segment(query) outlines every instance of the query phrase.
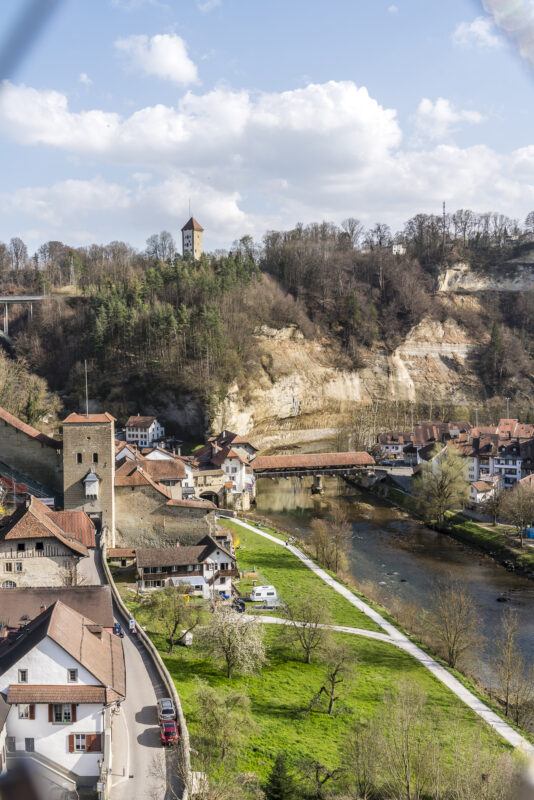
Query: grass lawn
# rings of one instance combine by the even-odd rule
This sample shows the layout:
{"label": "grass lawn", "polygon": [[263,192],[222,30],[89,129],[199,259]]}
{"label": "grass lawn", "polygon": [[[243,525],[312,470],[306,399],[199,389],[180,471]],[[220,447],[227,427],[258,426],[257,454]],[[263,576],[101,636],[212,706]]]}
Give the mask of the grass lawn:
{"label": "grass lawn", "polygon": [[[264,581],[275,586],[280,598],[288,602],[296,595],[312,593],[323,600],[325,608],[331,616],[333,623],[343,625],[377,631],[381,630],[371,619],[326,584],[288,550],[256,534],[229,520],[219,520],[232,531],[241,548],[236,551],[239,569],[248,571],[257,570]],[[251,581],[243,581],[239,585],[240,591],[244,594],[252,588]]]}
{"label": "grass lawn", "polygon": [[448,515],[453,534],[467,543],[473,544],[488,552],[497,554],[502,558],[514,561],[521,567],[528,570],[534,570],[534,552],[526,546],[522,549],[516,546],[502,530],[499,526],[494,529],[479,524],[458,513]]}
{"label": "grass lawn", "polygon": [[299,651],[284,643],[279,626],[266,625],[264,629],[270,663],[257,675],[244,677],[237,675],[230,681],[226,679],[222,666],[207,659],[195,648],[181,648],[171,656],[164,654],[165,645],[159,635],[152,636],[178,689],[191,734],[195,735],[195,680],[198,676],[217,689],[243,688],[251,699],[251,712],[256,728],[247,735],[240,766],[243,771],[254,771],[262,778],[266,776],[277,753],[283,749],[294,764],[307,759],[316,759],[332,767],[339,765],[339,749],[350,727],[357,721],[366,722],[379,710],[384,694],[397,686],[400,680],[405,679],[420,686],[428,697],[428,714],[440,739],[450,743],[459,732],[468,737],[474,736],[479,729],[484,741],[496,751],[507,750],[507,745],[428,672],[412,658],[392,645],[345,634],[335,634],[335,639],[349,647],[354,654],[353,674],[347,678],[341,690],[337,713],[333,717],[323,713],[305,713],[309,703],[322,684],[324,666],[316,661],[310,665],[305,664]]}

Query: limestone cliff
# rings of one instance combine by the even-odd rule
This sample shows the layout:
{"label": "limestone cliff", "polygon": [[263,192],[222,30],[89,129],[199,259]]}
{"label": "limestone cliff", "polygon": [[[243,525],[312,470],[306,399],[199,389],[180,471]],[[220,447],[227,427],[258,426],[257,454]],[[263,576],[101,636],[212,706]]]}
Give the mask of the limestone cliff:
{"label": "limestone cliff", "polygon": [[307,340],[294,325],[278,330],[262,327],[255,336],[261,357],[262,368],[245,392],[238,385],[231,386],[212,422],[214,430],[226,428],[248,434],[262,447],[285,443],[309,441],[333,436],[347,409],[354,403],[369,404],[375,399],[424,400],[446,400],[460,404],[484,397],[484,389],[477,375],[476,362],[482,342],[471,341],[466,331],[451,318],[442,323],[426,317],[409,332],[403,343],[391,353],[379,345],[365,355],[365,363],[360,369],[338,368],[331,365],[340,361],[332,339]]}

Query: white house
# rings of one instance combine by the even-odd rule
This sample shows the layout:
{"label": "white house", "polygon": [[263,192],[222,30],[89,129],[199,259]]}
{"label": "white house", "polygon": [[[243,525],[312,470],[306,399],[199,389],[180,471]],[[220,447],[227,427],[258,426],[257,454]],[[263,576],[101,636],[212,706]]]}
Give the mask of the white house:
{"label": "white house", "polygon": [[5,724],[7,757],[23,756],[32,759],[42,770],[55,766],[59,774],[78,786],[95,786],[101,772],[102,763],[109,763],[110,755],[111,709],[125,698],[125,668],[121,639],[58,600],[24,627],[0,642],[0,691],[9,708]]}
{"label": "white house", "polygon": [[165,435],[165,429],[160,424],[155,416],[131,416],[128,420],[125,427],[126,442],[136,444],[139,448],[144,447],[148,447],[164,439]]}
{"label": "white house", "polygon": [[235,556],[223,545],[207,536],[196,545],[164,548],[136,549],[138,581],[141,588],[158,588],[186,583],[191,586],[191,593],[212,599],[220,594],[231,595],[231,580],[238,575]]}
{"label": "white house", "polygon": [[486,481],[478,481],[470,482],[469,497],[470,504],[475,505],[482,505],[494,496],[498,486],[498,482]]}
{"label": "white house", "polygon": [[143,457],[150,461],[178,461],[183,465],[185,472],[185,478],[181,479],[182,495],[183,499],[195,495],[195,489],[193,475],[193,468],[191,460],[186,457],[178,456],[159,446],[155,446],[143,452]]}

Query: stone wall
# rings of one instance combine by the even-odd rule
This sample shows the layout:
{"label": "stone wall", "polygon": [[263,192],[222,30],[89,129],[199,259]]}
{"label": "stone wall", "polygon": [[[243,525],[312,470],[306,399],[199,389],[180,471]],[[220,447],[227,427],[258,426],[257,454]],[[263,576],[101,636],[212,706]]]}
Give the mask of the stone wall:
{"label": "stone wall", "polygon": [[137,546],[152,547],[173,545],[177,540],[183,543],[189,543],[197,541],[204,536],[215,532],[215,512],[208,509],[166,506],[167,498],[149,485],[136,487],[115,487],[115,501],[117,546]]}
{"label": "stone wall", "polygon": [[59,441],[57,450],[19,430],[3,420],[0,420],[0,461],[48,488],[56,492],[61,492],[63,487],[61,447]]}

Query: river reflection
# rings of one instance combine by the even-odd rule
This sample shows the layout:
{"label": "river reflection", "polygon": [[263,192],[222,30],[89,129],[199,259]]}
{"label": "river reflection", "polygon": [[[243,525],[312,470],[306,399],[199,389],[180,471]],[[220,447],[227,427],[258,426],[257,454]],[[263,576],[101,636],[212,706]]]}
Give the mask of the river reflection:
{"label": "river reflection", "polygon": [[[534,662],[534,582],[511,573],[488,557],[447,536],[428,529],[402,511],[390,507],[371,494],[359,492],[338,479],[326,478],[324,495],[315,496],[310,493],[311,479],[262,479],[258,481],[257,512],[278,521],[287,530],[291,529],[305,539],[309,533],[311,521],[314,516],[328,516],[328,505],[333,502],[342,502],[348,510],[353,524],[352,550],[349,554],[351,572],[358,582],[372,582],[379,584],[387,606],[387,599],[397,598],[414,603],[421,608],[430,608],[436,583],[451,576],[467,583],[478,605],[487,644],[484,652],[480,652],[481,671],[487,681],[492,648],[503,608],[511,606],[517,610],[521,624],[519,640],[522,651],[529,662]],[[509,601],[505,604],[497,601],[503,596]]]}

